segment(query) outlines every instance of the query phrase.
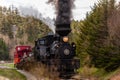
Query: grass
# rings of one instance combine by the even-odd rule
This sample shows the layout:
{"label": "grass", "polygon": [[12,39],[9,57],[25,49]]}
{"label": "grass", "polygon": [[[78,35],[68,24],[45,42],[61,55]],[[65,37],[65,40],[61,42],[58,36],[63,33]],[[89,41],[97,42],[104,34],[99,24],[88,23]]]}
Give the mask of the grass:
{"label": "grass", "polygon": [[14,69],[0,69],[0,76],[2,76],[10,79],[11,80],[26,80],[26,77],[20,73],[18,72]]}
{"label": "grass", "polygon": [[119,72],[120,74],[120,68],[116,70],[111,72],[105,72],[104,70],[104,75],[100,77],[102,78],[99,79],[104,80],[108,80],[112,77],[118,74]]}
{"label": "grass", "polygon": [[14,63],[2,63],[4,64],[0,64],[0,66],[5,66],[10,68],[14,68]]}
{"label": "grass", "polygon": [[[83,78],[87,78],[91,80],[110,80],[113,76],[120,74],[120,68],[115,70],[115,71],[108,72],[106,71],[102,68],[97,68],[93,66],[89,66],[90,62],[90,60],[89,56],[85,56],[87,57],[83,59],[85,60],[81,60],[82,62],[81,61],[82,65],[82,68],[81,66],[79,70],[78,68],[79,75],[83,77]],[[92,78],[93,79],[91,79],[91,78]],[[119,80],[120,80],[120,79],[119,78]]]}
{"label": "grass", "polygon": [[[93,78],[96,78],[96,76],[94,75],[98,70],[97,68],[93,67],[84,66],[80,68],[78,71],[79,73],[82,78],[87,78],[91,80],[93,79],[94,80]],[[98,77],[97,80],[98,80]],[[92,78],[92,79],[91,78]]]}
{"label": "grass", "polygon": [[[79,74],[80,77],[84,79],[85,78],[89,79],[90,80],[110,80],[111,78],[119,73],[120,75],[120,68],[117,70],[110,72],[105,71],[102,67],[101,69],[99,68],[94,67],[94,64],[93,66],[89,66],[92,64],[90,62],[91,60],[89,55],[82,56],[83,58],[81,60],[81,67],[77,70]],[[84,54],[85,54],[85,53],[84,52]],[[119,80],[120,80],[120,79],[119,78]]]}
{"label": "grass", "polygon": [[109,80],[114,76],[120,74],[120,68],[116,70],[111,72],[107,72],[103,69],[102,68],[100,69],[93,67],[83,66],[85,67],[81,67],[78,71],[80,75],[81,76],[85,78],[87,78],[91,80]]}
{"label": "grass", "polygon": [[[50,70],[50,67],[48,67],[40,63],[37,63],[33,61],[34,62],[28,63],[27,62],[25,66],[24,64],[24,70],[26,70],[32,74],[38,79],[36,80],[43,80],[41,79],[46,80],[59,80],[58,74],[59,75],[56,71],[52,71],[52,67]],[[28,69],[28,67],[29,67],[29,68]]]}

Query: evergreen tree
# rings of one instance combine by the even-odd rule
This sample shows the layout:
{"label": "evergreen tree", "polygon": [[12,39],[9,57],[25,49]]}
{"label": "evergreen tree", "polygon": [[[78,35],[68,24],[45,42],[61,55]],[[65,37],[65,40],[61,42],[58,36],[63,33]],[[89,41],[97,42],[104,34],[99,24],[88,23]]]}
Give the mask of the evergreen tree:
{"label": "evergreen tree", "polygon": [[9,58],[9,53],[8,48],[5,43],[1,38],[0,40],[0,60],[8,60]]}
{"label": "evergreen tree", "polygon": [[[82,59],[84,58],[89,54],[91,58],[91,63],[95,65],[95,67],[101,68],[105,68],[105,70],[112,70],[118,67],[118,62],[120,58],[118,57],[120,57],[119,53],[115,55],[112,54],[113,52],[116,53],[116,48],[110,45],[112,44],[109,44],[109,35],[110,35],[108,31],[109,31],[108,28],[109,28],[108,23],[108,18],[112,16],[113,10],[115,10],[116,9],[115,0],[101,0],[97,5],[96,3],[92,9],[92,11],[86,14],[86,19],[83,19],[85,20],[79,22],[79,28],[78,26],[74,34],[76,34],[77,31],[77,33],[78,38],[76,39],[77,47],[77,51],[78,57],[79,55]],[[78,30],[80,31],[78,33],[77,29]]]}

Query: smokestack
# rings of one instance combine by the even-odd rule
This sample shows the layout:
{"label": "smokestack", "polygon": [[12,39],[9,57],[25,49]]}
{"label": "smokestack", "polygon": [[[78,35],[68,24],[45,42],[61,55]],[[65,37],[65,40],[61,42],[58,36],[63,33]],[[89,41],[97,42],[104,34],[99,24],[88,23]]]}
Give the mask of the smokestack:
{"label": "smokestack", "polygon": [[74,5],[73,6],[74,0],[49,0],[48,2],[50,3],[51,1],[53,5],[54,4],[56,8],[56,19],[55,23],[56,27],[56,30],[55,30],[57,34],[59,34],[61,36],[66,36],[71,32],[71,28],[70,28],[72,13],[72,9]]}

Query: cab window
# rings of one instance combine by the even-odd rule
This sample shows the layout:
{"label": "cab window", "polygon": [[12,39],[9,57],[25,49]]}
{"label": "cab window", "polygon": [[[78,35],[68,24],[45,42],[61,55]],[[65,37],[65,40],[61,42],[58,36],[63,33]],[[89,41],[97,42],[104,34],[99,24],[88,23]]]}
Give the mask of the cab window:
{"label": "cab window", "polygon": [[45,41],[44,40],[40,40],[39,43],[41,45],[45,45]]}

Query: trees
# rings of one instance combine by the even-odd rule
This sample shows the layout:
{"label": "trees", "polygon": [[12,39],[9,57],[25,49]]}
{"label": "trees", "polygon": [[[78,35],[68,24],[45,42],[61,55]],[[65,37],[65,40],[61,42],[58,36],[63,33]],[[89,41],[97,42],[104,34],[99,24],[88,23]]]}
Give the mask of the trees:
{"label": "trees", "polygon": [[[79,22],[79,26],[75,32],[74,34],[77,34],[78,37],[76,41],[77,45],[77,54],[84,57],[89,54],[91,59],[91,63],[96,67],[101,68],[103,68],[108,71],[108,70],[112,70],[120,66],[118,63],[120,60],[120,52],[119,47],[116,46],[118,45],[111,45],[110,37],[114,33],[110,31],[111,29],[113,32],[113,27],[115,29],[115,23],[112,22],[116,22],[120,23],[119,21],[119,18],[117,18],[118,20],[113,21],[116,17],[115,16],[113,17],[111,16],[115,15],[114,10],[116,11],[116,10],[118,11],[115,4],[115,0],[100,0],[98,4],[95,4],[90,12],[86,14],[86,19],[83,19],[85,20]],[[117,38],[114,41],[118,43],[119,45]],[[120,32],[118,28],[118,27],[117,28],[118,32]],[[119,25],[117,24],[116,26],[118,26]],[[114,30],[114,31],[115,33],[116,31]],[[117,14],[119,14],[118,12]],[[118,15],[117,17],[119,17]],[[78,31],[79,29],[79,33]]]}
{"label": "trees", "polygon": [[[43,22],[42,24],[42,21],[38,19],[33,18],[35,17],[28,16],[24,16],[24,17],[20,15],[19,11],[14,7],[15,8],[11,7],[13,8],[0,7],[0,34],[2,34],[2,36],[0,36],[2,38],[4,38],[4,42],[8,43],[7,44],[6,47],[9,47],[9,49],[11,53],[12,57],[13,56],[12,49],[13,51],[13,47],[14,49],[16,45],[32,45],[30,46],[34,45],[34,41],[40,37],[41,37],[47,34],[50,30]],[[0,49],[1,53],[0,57],[1,59],[4,55],[8,54],[3,50],[7,50],[5,49]],[[7,39],[5,39],[4,36],[7,37],[9,38]],[[3,48],[2,44],[1,45]]]}
{"label": "trees", "polygon": [[6,35],[8,35],[10,39],[13,39],[14,33],[13,26],[15,25],[17,29],[17,35],[16,33],[15,38],[21,39],[24,38],[25,35],[27,35],[26,41],[31,43],[34,43],[34,39],[35,40],[40,37],[42,37],[42,36],[47,34],[50,30],[44,23],[41,23],[43,22],[39,20],[34,18],[35,17],[27,16],[23,17],[20,15],[18,10],[16,9],[18,8],[11,9],[13,8],[0,7],[0,33]]}
{"label": "trees", "polygon": [[9,58],[9,53],[8,48],[4,41],[1,39],[0,40],[0,60],[8,60]]}

